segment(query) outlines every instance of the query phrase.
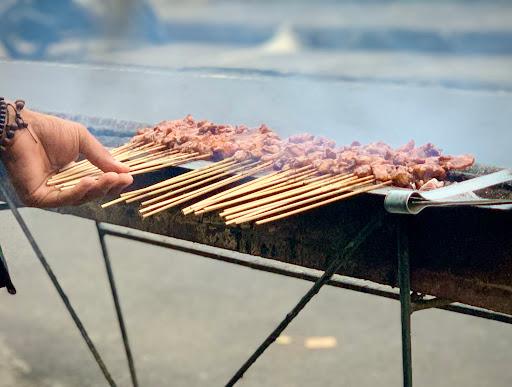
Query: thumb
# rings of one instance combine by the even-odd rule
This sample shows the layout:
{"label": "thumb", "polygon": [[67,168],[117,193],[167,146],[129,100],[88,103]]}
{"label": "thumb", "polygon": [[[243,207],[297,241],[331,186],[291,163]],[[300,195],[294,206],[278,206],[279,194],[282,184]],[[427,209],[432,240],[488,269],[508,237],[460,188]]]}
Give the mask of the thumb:
{"label": "thumb", "polygon": [[101,144],[85,127],[81,126],[79,133],[79,151],[93,164],[105,172],[110,172],[125,173],[129,172],[129,167],[114,159],[108,150],[104,147]]}

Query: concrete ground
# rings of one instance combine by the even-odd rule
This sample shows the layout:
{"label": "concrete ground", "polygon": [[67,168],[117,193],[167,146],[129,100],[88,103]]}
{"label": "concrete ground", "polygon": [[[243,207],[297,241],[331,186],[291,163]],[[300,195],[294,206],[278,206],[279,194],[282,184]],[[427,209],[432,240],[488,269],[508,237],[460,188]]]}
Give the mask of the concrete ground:
{"label": "concrete ground", "polygon": [[[191,255],[110,237],[108,242],[132,344],[141,386],[221,386],[227,380],[308,288],[310,283],[244,268]],[[239,386],[396,386],[401,384],[401,360],[399,302],[339,289],[326,287],[306,308],[302,314],[246,375]],[[3,211],[0,215],[0,233],[18,293],[15,297],[2,290],[0,298],[0,387],[48,387],[101,386],[106,384],[63,305],[10,213]],[[504,324],[437,310],[419,312],[413,316],[413,353],[415,386],[511,386],[512,329]],[[28,223],[120,386],[129,386],[129,378],[94,224],[85,220],[38,210],[21,210]]]}

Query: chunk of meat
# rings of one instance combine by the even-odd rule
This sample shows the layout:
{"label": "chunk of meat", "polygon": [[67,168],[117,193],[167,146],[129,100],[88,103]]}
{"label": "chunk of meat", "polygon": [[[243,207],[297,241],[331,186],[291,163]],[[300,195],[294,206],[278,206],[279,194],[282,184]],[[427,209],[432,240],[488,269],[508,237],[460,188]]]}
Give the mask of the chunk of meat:
{"label": "chunk of meat", "polygon": [[359,166],[355,168],[353,173],[359,177],[364,177],[372,175],[372,168],[370,165],[366,164],[362,165],[359,165]]}
{"label": "chunk of meat", "polygon": [[452,158],[445,163],[446,167],[450,170],[456,170],[465,169],[473,165],[475,160],[474,156],[466,154],[467,155],[456,156],[450,157]]}
{"label": "chunk of meat", "polygon": [[314,136],[310,134],[306,133],[302,133],[304,134],[293,135],[295,136],[290,136],[288,140],[290,143],[294,143],[296,144],[303,143],[308,141],[312,141],[314,138]]}
{"label": "chunk of meat", "polygon": [[410,188],[414,182],[414,176],[410,173],[406,167],[402,166],[398,166],[395,170],[391,172],[391,178],[393,182],[393,185],[400,187],[408,187]]}
{"label": "chunk of meat", "polygon": [[426,181],[432,179],[432,178],[443,179],[446,177],[446,171],[441,165],[431,162],[415,165],[412,167],[412,171],[417,178]]}
{"label": "chunk of meat", "polygon": [[426,191],[435,189],[440,188],[444,186],[444,182],[440,181],[435,178],[433,178],[428,181],[420,186],[419,189],[421,191]]}
{"label": "chunk of meat", "polygon": [[372,168],[373,176],[374,174],[376,180],[381,181],[386,181],[391,180],[391,172],[393,171],[393,167],[391,165],[387,164],[376,164],[371,166]]}

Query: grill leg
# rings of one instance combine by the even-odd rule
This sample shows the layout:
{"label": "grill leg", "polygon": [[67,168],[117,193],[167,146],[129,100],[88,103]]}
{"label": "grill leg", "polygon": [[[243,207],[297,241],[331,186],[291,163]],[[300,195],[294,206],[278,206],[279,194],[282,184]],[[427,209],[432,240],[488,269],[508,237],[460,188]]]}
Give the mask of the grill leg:
{"label": "grill leg", "polygon": [[411,306],[410,269],[409,264],[409,246],[407,225],[405,217],[398,220],[397,234],[398,268],[398,274],[400,293],[401,319],[402,354],[403,372],[403,383],[404,387],[412,387],[412,375],[411,320],[411,315],[412,311]]}
{"label": "grill leg", "polygon": [[368,223],[356,236],[355,238],[344,247],[340,254],[328,267],[323,274],[314,284],[306,294],[302,297],[298,303],[285,317],[235,374],[229,381],[226,386],[229,387],[233,386],[242,378],[244,374],[256,361],[264,352],[280,335],[307,304],[340,268],[347,257],[351,256],[367,239],[380,224],[381,218],[375,218]]}
{"label": "grill leg", "polygon": [[103,256],[113,299],[124,346],[129,369],[133,386],[138,387],[138,384],[135,367],[129,342],[128,335],[126,328],[122,311],[112,268],[105,239],[105,234],[98,223],[96,221],[96,225],[101,246]]}
{"label": "grill leg", "polygon": [[0,191],[3,195],[11,211],[31,246],[36,256],[39,260],[63,302],[67,310],[74,322],[81,335],[102,372],[108,384],[112,387],[116,387],[116,383],[111,376],[104,362],[92,341],[61,285],[34,238],[23,218],[19,212],[9,191],[4,184],[7,179],[6,173],[0,165]]}

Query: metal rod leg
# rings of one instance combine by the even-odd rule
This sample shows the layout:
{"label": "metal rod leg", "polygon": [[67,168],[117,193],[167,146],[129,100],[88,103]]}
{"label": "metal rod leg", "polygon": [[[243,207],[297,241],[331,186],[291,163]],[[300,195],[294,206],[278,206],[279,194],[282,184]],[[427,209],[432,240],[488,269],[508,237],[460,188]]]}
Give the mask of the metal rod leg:
{"label": "metal rod leg", "polygon": [[399,219],[399,224],[397,228],[398,256],[398,275],[400,291],[401,321],[402,349],[403,377],[403,383],[404,387],[412,387],[412,375],[411,320],[411,312],[412,314],[411,301],[410,274],[409,259],[409,248],[408,233],[406,219]]}
{"label": "metal rod leg", "polygon": [[30,244],[34,252],[41,263],[62,300],[65,306],[83,338],[109,385],[115,387],[116,385],[100,355],[89,336],[86,330],[55,275],[25,222],[15,205],[7,189],[5,189],[2,179],[6,178],[0,167],[0,189],[14,216]]}
{"label": "metal rod leg", "polygon": [[105,236],[98,223],[96,222],[97,229],[103,256],[114,303],[118,321],[121,334],[124,346],[129,369],[133,386],[138,387],[138,384],[135,367],[129,342],[127,330],[125,324],[124,319],[116,286],[113,272],[109,257],[108,250],[106,245]]}
{"label": "metal rod leg", "polygon": [[359,247],[371,234],[380,224],[380,219],[374,219],[360,231],[358,235],[350,242],[348,243],[340,254],[329,266],[324,273],[314,284],[310,289],[300,300],[296,306],[292,309],[272,332],[227,383],[227,387],[233,386],[236,382],[242,378],[244,374],[264,352],[279,336],[308,303],[340,268],[347,257],[353,254]]}

